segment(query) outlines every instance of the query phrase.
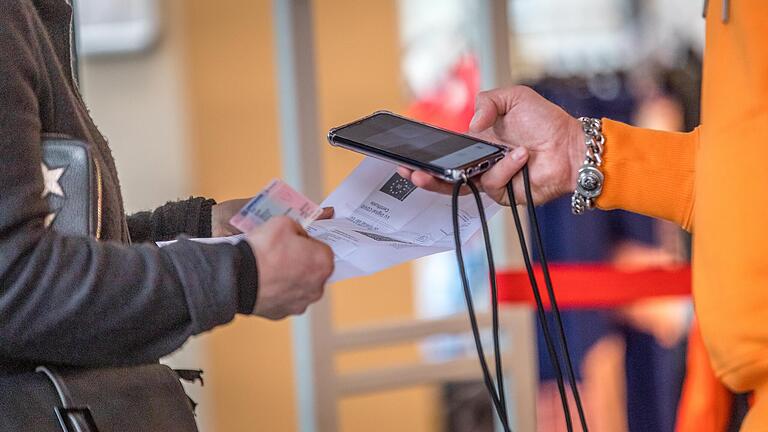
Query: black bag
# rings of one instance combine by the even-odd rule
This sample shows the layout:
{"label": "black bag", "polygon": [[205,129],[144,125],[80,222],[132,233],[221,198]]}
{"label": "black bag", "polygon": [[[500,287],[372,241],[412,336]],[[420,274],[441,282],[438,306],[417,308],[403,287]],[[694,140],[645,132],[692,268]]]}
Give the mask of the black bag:
{"label": "black bag", "polygon": [[71,368],[47,366],[38,367],[36,371],[12,373],[0,377],[0,431],[38,432],[124,432],[141,431],[186,432],[197,431],[192,404],[185,394],[176,372],[161,363],[140,366],[105,368]]}
{"label": "black bag", "polygon": [[[137,431],[189,432],[197,431],[194,415],[194,404],[184,391],[179,378],[191,381],[199,379],[202,385],[201,371],[175,371],[162,364],[150,364],[138,366],[103,368],[78,368],[48,365],[23,365],[0,372],[0,431],[41,432],[126,432]],[[101,169],[88,144],[62,136],[45,136],[43,142],[43,171],[45,183],[44,196],[48,201],[51,212],[46,219],[46,225],[60,232],[101,237],[102,178]]]}

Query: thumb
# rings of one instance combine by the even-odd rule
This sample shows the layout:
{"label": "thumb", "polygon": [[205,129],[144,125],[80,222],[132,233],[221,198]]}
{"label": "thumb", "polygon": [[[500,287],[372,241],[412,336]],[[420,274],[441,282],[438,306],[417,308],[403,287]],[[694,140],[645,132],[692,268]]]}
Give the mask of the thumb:
{"label": "thumb", "polygon": [[477,133],[489,128],[494,125],[499,114],[499,108],[491,97],[484,93],[479,93],[475,102],[475,113],[469,125],[469,131]]}
{"label": "thumb", "polygon": [[529,155],[528,151],[525,147],[519,146],[509,153],[482,176],[480,180],[483,190],[491,196],[498,200],[504,197],[504,191],[508,182],[521,170],[527,161]]}

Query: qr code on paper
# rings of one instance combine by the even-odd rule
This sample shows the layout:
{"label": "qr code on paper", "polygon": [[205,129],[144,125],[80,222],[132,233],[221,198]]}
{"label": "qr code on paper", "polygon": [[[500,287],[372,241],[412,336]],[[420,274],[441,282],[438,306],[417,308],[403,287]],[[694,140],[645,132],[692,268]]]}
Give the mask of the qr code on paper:
{"label": "qr code on paper", "polygon": [[395,173],[385,183],[380,190],[382,192],[403,202],[417,187],[407,179]]}

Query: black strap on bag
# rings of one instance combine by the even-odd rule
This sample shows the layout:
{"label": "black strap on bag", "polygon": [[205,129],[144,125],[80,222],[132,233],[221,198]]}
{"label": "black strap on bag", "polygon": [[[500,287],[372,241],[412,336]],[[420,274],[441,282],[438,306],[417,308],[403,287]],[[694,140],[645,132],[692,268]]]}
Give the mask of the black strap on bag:
{"label": "black strap on bag", "polygon": [[51,380],[62,403],[62,407],[53,407],[63,432],[98,432],[98,428],[95,423],[90,407],[86,405],[79,406],[74,404],[66,383],[54,368],[50,367],[41,366],[36,369],[36,372],[45,374]]}
{"label": "black strap on bag", "polygon": [[[456,255],[473,335],[485,385],[495,411],[504,431],[511,432],[505,395],[500,350],[497,291],[495,271],[488,227],[480,192],[472,180],[466,177],[454,184],[452,198],[452,214]],[[559,353],[555,346],[547,320],[540,290],[533,269],[514,195],[511,180],[507,185],[506,189],[520,242],[521,250],[533,293],[536,301],[538,317],[544,334],[545,343],[555,372],[563,410],[566,429],[570,432],[574,430],[566,392],[561,364],[561,356],[565,361],[570,387],[573,394],[582,431],[587,432],[588,428],[570,356],[562,322],[556,300],[534,207],[527,164],[522,170],[528,212],[536,243],[540,253],[546,289],[557,325]],[[496,377],[494,381],[488,366],[482,344],[461,248],[461,240],[459,218],[459,196],[464,185],[468,187],[474,197],[481,223],[489,269],[491,292],[492,331]]]}
{"label": "black strap on bag", "polygon": [[158,364],[109,368],[87,368],[38,367],[36,372],[44,374],[52,383],[62,405],[53,408],[62,431],[67,432],[148,431],[161,431],[184,432],[197,430],[192,409],[192,405],[184,392],[176,372],[164,365]]}

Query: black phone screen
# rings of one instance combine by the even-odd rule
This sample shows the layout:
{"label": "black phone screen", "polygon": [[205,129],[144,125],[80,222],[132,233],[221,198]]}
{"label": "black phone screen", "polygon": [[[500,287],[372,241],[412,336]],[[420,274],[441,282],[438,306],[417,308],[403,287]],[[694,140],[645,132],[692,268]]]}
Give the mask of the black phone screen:
{"label": "black phone screen", "polygon": [[377,113],[360,121],[336,130],[334,134],[338,137],[362,144],[373,149],[396,155],[427,165],[431,165],[445,169],[452,169],[500,152],[499,148],[487,143],[408,120],[388,113]]}

